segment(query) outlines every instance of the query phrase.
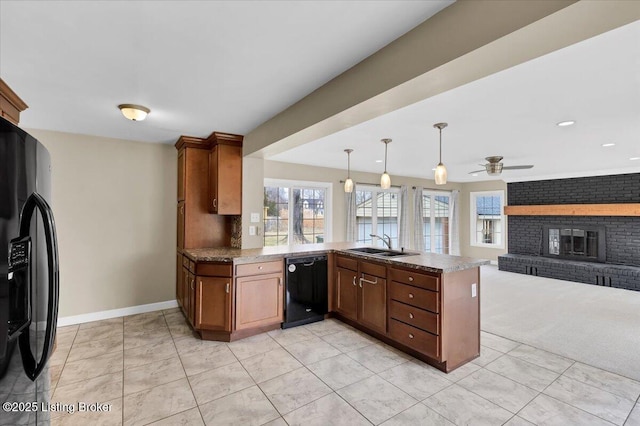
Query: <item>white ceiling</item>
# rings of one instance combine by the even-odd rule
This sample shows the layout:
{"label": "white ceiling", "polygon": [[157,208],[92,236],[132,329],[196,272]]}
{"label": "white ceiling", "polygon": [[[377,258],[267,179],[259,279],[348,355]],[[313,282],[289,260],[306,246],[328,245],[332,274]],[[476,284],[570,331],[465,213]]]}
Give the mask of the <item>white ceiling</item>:
{"label": "white ceiling", "polygon": [[[0,76],[31,106],[21,116],[21,126],[152,142],[173,143],[179,135],[207,136],[213,129],[243,135],[453,2],[449,1],[89,1],[0,1]],[[532,170],[505,171],[500,178],[508,181],[640,171],[640,161],[628,161],[640,155],[640,21],[629,25],[269,158],[280,161],[341,168],[346,167],[345,148],[353,148],[352,169],[380,173],[384,152],[383,137],[390,137],[388,171],[393,175],[429,178],[437,161],[438,133],[431,125],[444,120],[450,124],[443,132],[443,158],[451,181],[460,182],[492,179],[481,173],[476,177],[468,175],[489,155],[504,155],[504,165],[535,164]],[[116,107],[120,103],[138,103],[152,108],[148,119],[137,124],[123,119]],[[554,124],[570,118],[578,124],[561,129]],[[604,149],[600,144],[614,142],[614,147]]]}
{"label": "white ceiling", "polygon": [[[213,130],[245,134],[317,88],[389,43],[450,4],[451,0],[413,1],[48,1],[0,1],[0,75],[30,107],[21,116],[21,127],[36,128],[154,142],[174,142],[179,135],[208,136]],[[152,109],[147,121],[135,123],[124,120],[116,106],[122,103],[142,104]]]}
{"label": "white ceiling", "polygon": [[[640,157],[640,21],[628,25],[431,98],[272,157],[272,160],[345,168],[347,163],[345,148],[354,148],[351,158],[352,170],[382,173],[384,166],[374,161],[384,159],[384,147],[380,138],[390,138],[387,171],[392,174],[433,179],[433,167],[438,163],[438,132],[432,125],[438,122],[448,122],[450,126],[443,130],[443,161],[447,167],[450,182],[468,182],[492,179],[503,179],[507,181],[622,173],[640,172],[640,160],[630,162],[629,157]],[[480,169],[486,156],[502,155],[504,165],[534,164],[531,170],[504,171],[501,177],[490,178],[484,172],[472,177],[468,172]],[[576,125],[560,128],[555,124],[564,120],[576,120]],[[603,143],[615,143],[615,147],[603,148]]]}

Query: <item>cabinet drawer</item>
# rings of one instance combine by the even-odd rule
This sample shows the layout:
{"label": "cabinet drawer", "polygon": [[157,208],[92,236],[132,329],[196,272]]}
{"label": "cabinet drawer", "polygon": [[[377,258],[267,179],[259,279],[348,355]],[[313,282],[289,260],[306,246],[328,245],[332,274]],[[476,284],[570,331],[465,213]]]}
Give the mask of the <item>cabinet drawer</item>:
{"label": "cabinet drawer", "polygon": [[370,275],[376,276],[382,278],[386,278],[386,266],[378,264],[371,263],[365,262],[361,262],[361,268],[360,272]]}
{"label": "cabinet drawer", "polygon": [[182,263],[183,267],[189,268],[189,264],[190,260],[185,256],[183,256]]}
{"label": "cabinet drawer", "polygon": [[423,288],[434,291],[439,291],[439,277],[428,275],[412,271],[397,269],[390,269],[390,276],[391,280]]}
{"label": "cabinet drawer", "polygon": [[396,320],[392,319],[389,322],[389,331],[390,337],[398,342],[407,346],[435,359],[439,359],[439,337],[430,333],[408,325]]}
{"label": "cabinet drawer", "polygon": [[202,276],[208,276],[231,277],[232,275],[232,265],[227,263],[198,263],[196,266],[196,274]]}
{"label": "cabinet drawer", "polygon": [[392,300],[391,299],[389,307],[389,314],[390,318],[401,321],[408,324],[434,334],[439,335],[439,315],[408,305]]}
{"label": "cabinet drawer", "polygon": [[272,273],[281,273],[283,270],[283,261],[272,261],[268,262],[264,262],[247,264],[237,265],[236,268],[236,276],[245,276],[265,274]]}
{"label": "cabinet drawer", "polygon": [[357,271],[357,260],[345,257],[339,256],[336,257],[336,262],[337,266],[343,268],[348,269],[353,271]]}
{"label": "cabinet drawer", "polygon": [[392,281],[391,283],[390,294],[391,299],[423,309],[425,309],[437,313],[439,312],[439,293],[434,292]]}

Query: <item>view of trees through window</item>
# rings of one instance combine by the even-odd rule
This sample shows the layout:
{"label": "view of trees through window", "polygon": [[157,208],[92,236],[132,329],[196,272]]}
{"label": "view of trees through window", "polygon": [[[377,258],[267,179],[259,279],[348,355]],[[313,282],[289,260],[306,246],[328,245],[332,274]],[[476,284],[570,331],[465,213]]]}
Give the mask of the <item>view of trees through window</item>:
{"label": "view of trees through window", "polygon": [[318,243],[324,242],[325,226],[325,206],[326,188],[282,187],[264,186],[264,246]]}

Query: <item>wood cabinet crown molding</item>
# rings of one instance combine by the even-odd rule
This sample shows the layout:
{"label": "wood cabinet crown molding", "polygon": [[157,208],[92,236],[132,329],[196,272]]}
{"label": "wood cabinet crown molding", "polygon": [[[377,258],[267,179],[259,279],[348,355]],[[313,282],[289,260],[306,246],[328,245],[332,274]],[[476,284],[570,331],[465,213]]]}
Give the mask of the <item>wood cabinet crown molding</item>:
{"label": "wood cabinet crown molding", "polygon": [[206,138],[201,138],[183,135],[178,140],[174,146],[179,150],[186,147],[204,149],[210,149],[214,146],[219,145],[229,145],[242,147],[244,136],[240,135],[214,131]]}
{"label": "wood cabinet crown molding", "polygon": [[6,82],[0,78],[0,94],[17,109],[21,112],[28,108],[28,105],[8,86]]}
{"label": "wood cabinet crown molding", "polygon": [[530,205],[504,206],[504,214],[516,216],[628,216],[632,217],[636,216],[640,216],[640,203],[620,203],[616,204],[571,204],[549,205]]}

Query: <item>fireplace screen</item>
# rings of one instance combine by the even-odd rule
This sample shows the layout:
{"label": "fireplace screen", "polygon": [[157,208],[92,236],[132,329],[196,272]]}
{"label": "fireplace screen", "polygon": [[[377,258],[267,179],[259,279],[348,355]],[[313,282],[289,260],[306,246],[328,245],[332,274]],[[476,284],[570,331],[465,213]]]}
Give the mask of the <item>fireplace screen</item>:
{"label": "fireplace screen", "polygon": [[544,229],[545,238],[544,255],[552,257],[580,260],[584,260],[605,262],[606,258],[605,249],[604,228],[583,227],[549,226]]}

